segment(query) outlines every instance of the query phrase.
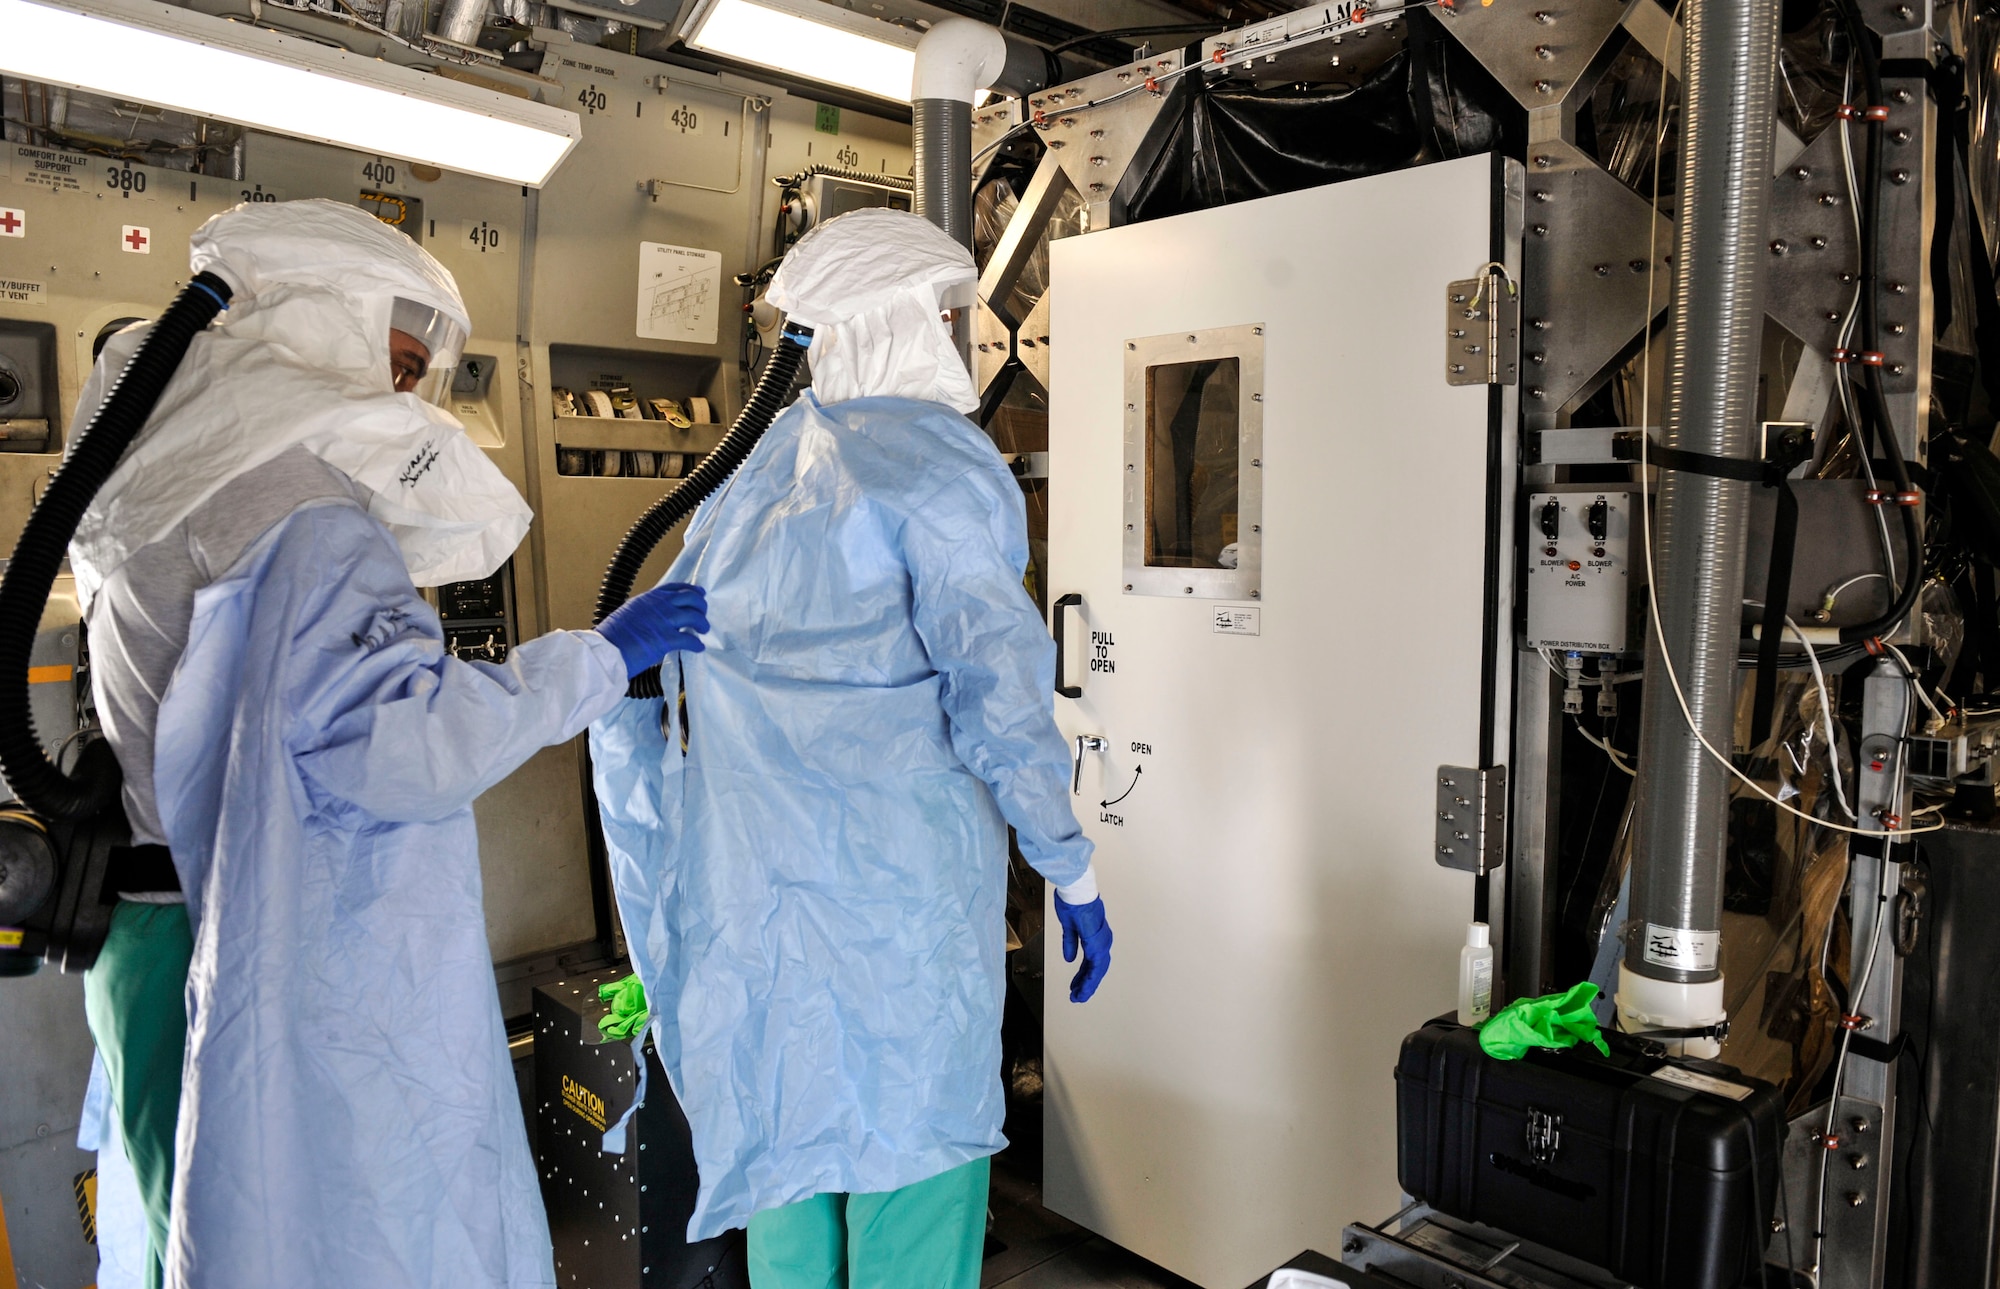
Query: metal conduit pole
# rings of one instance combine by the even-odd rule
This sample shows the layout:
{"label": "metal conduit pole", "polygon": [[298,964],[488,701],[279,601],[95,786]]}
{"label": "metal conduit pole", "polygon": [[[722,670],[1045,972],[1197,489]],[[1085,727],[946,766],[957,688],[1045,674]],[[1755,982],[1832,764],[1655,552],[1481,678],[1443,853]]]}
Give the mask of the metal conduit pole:
{"label": "metal conduit pole", "polygon": [[997,28],[966,19],[952,18],[935,23],[920,41],[916,51],[912,85],[913,145],[915,156],[915,213],[931,221],[967,248],[972,247],[971,177],[971,109],[974,98],[1003,72],[1008,58],[1007,43]]}
{"label": "metal conduit pole", "polygon": [[[1730,771],[1710,757],[1690,729],[1660,656],[1663,644],[1694,722],[1710,745],[1727,755],[1732,745],[1749,484],[1677,471],[1662,471],[1653,527],[1658,631],[1648,631],[1631,887],[1632,929],[1621,965],[1617,1000],[1621,1026],[1628,1030],[1698,1028],[1725,1018],[1720,943]],[[1772,149],[1779,0],[1686,0],[1679,216],[1671,342],[1660,442],[1667,447],[1722,457],[1750,456],[1764,314],[1761,271]],[[1685,1045],[1689,1055],[1715,1055],[1720,1045],[1704,1038]]]}
{"label": "metal conduit pole", "polygon": [[[1008,43],[997,28],[966,19],[950,18],[935,23],[917,45],[912,85],[914,172],[914,213],[932,222],[970,251],[973,247],[971,109],[974,97],[1002,74],[1008,59]],[[968,370],[972,370],[973,294],[969,287],[940,304],[958,310],[952,337]]]}
{"label": "metal conduit pole", "polygon": [[913,102],[913,145],[915,160],[914,212],[933,223],[970,250],[972,244],[971,159],[971,103],[947,98],[925,98]]}

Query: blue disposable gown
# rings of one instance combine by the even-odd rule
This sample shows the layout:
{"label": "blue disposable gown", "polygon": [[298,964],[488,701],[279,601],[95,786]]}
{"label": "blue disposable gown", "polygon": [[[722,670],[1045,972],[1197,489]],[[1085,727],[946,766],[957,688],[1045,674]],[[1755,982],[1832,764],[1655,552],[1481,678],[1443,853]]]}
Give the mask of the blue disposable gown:
{"label": "blue disposable gown", "polygon": [[820,407],[807,395],[778,418],[733,480],[698,512],[668,579],[705,584],[713,629],[706,652],[668,660],[666,692],[685,686],[687,745],[660,700],[627,702],[591,727],[595,776],[627,942],[654,1009],[657,1049],[691,1123],[701,1185],[688,1235],[701,1239],[744,1224],[753,1213],[823,1192],[882,1192],[922,1180],[1003,1147],[1000,1060],[1007,824],[1015,826],[1024,856],[1051,881],[1067,885],[1085,873],[1091,852],[1070,808],[1070,759],[1051,715],[1054,648],[1022,581],[1028,547],[1021,491],[984,433],[942,404],[901,399],[858,399]]}
{"label": "blue disposable gown", "polygon": [[187,1064],[179,1131],[167,1282],[182,1289],[515,1288],[554,1285],[551,1247],[508,1054],[486,938],[472,800],[541,747],[570,737],[617,702],[627,681],[618,651],[596,634],[556,633],[521,645],[503,666],[463,663],[444,654],[437,615],[417,594],[389,532],[355,505],[338,502],[299,509],[258,540],[223,577],[197,594],[189,641],[158,714],[155,772],[160,811],[193,920]]}

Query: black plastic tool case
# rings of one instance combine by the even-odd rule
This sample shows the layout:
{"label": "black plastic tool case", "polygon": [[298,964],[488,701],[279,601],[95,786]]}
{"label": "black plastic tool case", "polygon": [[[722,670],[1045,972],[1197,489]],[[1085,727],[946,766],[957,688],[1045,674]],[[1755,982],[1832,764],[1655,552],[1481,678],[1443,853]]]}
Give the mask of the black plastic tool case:
{"label": "black plastic tool case", "polygon": [[1609,1059],[1588,1048],[1530,1051],[1521,1061],[1496,1061],[1481,1050],[1476,1030],[1439,1019],[1405,1038],[1398,1063],[1398,1171],[1402,1189],[1450,1216],[1486,1224],[1597,1265],[1645,1289],[1735,1289],[1759,1267],[1773,1212],[1785,1126],[1780,1093],[1772,1085],[1712,1066],[1700,1068],[1647,1053],[1640,1044],[1614,1047]]}

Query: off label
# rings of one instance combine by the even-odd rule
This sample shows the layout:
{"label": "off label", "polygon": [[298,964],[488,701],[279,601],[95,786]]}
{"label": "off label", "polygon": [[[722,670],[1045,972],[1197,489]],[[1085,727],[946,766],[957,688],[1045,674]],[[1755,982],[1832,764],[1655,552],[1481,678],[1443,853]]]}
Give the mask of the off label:
{"label": "off label", "polygon": [[1093,630],[1090,634],[1090,654],[1089,670],[1093,673],[1112,674],[1116,672],[1114,653],[1115,642],[1111,632]]}

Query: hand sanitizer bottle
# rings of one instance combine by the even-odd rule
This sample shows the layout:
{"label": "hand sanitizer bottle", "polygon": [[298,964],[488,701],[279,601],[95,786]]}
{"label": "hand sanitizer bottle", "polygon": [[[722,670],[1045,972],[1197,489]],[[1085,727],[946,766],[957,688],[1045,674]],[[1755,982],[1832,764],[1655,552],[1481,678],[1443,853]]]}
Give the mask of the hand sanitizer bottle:
{"label": "hand sanitizer bottle", "polygon": [[1466,945],[1461,950],[1458,985],[1458,1020],[1462,1025],[1476,1026],[1488,1019],[1492,1011],[1492,990],[1494,967],[1494,951],[1490,944],[1489,926],[1485,923],[1474,922],[1469,925]]}

